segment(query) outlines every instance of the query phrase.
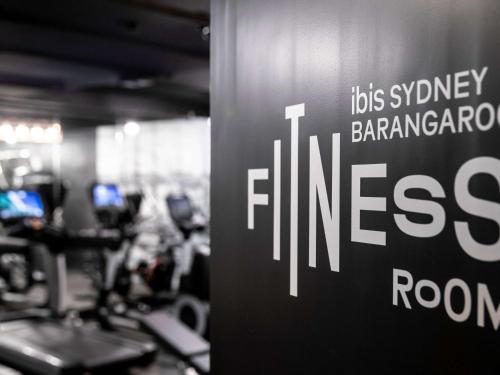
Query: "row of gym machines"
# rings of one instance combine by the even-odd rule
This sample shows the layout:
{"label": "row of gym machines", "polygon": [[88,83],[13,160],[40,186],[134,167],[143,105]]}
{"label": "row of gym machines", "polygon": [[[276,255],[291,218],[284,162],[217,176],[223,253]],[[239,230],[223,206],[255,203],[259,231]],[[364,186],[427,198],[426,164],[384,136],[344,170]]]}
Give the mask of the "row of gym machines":
{"label": "row of gym machines", "polygon": [[[89,196],[99,224],[97,228],[79,231],[69,231],[55,213],[62,209],[67,191],[63,184],[52,182],[48,185],[31,186],[0,192],[0,218],[2,225],[0,240],[0,259],[9,259],[1,264],[0,275],[3,281],[2,293],[20,292],[39,282],[46,284],[47,300],[39,305],[0,313],[0,363],[27,374],[72,374],[127,373],[128,369],[147,366],[153,362],[159,350],[171,353],[181,360],[180,371],[192,368],[203,375],[210,372],[208,332],[209,300],[208,273],[209,248],[206,223],[198,217],[187,195],[168,196],[165,200],[171,218],[180,236],[158,235],[159,239],[145,246],[152,234],[140,233],[140,210],[142,197],[140,193],[124,195],[115,184],[95,184],[89,188]],[[92,306],[84,309],[68,309],[66,256],[84,251],[94,253],[97,267],[82,267],[93,282],[96,293]]]}

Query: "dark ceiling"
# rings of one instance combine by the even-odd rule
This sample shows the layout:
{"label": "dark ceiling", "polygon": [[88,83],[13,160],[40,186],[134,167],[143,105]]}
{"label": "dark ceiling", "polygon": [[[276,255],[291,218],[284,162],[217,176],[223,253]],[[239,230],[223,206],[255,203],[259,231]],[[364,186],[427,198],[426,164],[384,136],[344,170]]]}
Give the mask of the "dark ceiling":
{"label": "dark ceiling", "polygon": [[208,115],[209,105],[209,0],[31,0],[0,0],[0,116],[6,118],[55,118],[67,123],[86,125],[107,124],[128,119],[143,120],[177,117],[189,114]]}

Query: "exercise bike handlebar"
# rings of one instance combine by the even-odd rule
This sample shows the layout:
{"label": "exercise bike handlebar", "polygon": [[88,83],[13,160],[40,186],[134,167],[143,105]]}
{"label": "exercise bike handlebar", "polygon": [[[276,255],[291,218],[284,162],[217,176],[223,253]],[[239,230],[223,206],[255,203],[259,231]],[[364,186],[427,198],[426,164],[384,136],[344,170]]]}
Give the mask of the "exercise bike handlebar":
{"label": "exercise bike handlebar", "polygon": [[28,252],[32,244],[27,240],[19,238],[8,237],[4,236],[0,236],[0,254],[11,253],[24,253]]}
{"label": "exercise bike handlebar", "polygon": [[[106,229],[98,230],[87,230],[73,231],[51,226],[43,226],[23,225],[12,229],[9,233],[9,235],[16,238],[10,238],[6,241],[6,245],[12,239],[12,246],[15,244],[22,245],[18,240],[28,240],[25,249],[29,248],[29,241],[46,245],[49,251],[55,253],[92,249],[98,251],[106,250],[117,251],[121,246],[124,240],[128,239],[130,236],[118,230],[110,230]],[[17,252],[21,252],[20,248]]]}

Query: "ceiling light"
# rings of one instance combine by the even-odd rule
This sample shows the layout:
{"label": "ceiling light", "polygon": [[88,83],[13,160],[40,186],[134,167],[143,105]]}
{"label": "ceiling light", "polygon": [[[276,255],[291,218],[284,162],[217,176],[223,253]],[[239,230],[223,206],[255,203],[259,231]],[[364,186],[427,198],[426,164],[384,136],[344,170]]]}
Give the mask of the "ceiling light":
{"label": "ceiling light", "polygon": [[140,130],[140,125],[136,122],[132,121],[128,121],[124,126],[124,131],[126,135],[131,136],[135,136],[139,134]]}
{"label": "ceiling light", "polygon": [[57,143],[61,141],[62,139],[60,128],[60,126],[57,126],[53,125],[45,129],[45,140],[50,143]]}
{"label": "ceiling light", "polygon": [[30,130],[28,126],[27,126],[23,123],[19,123],[15,128],[16,137],[20,142],[29,140],[30,134]]}
{"label": "ceiling light", "polygon": [[13,128],[11,124],[7,122],[3,122],[1,126],[0,127],[0,137],[3,139],[5,139],[9,137],[13,132]]}
{"label": "ceiling light", "polygon": [[62,130],[60,122],[51,122],[43,120],[39,121],[28,121],[24,120],[19,122],[15,121],[16,126],[13,126],[11,122],[7,121],[2,122],[0,126],[0,141],[3,141],[9,144],[22,143],[60,143],[62,140]]}
{"label": "ceiling light", "polygon": [[31,141],[36,143],[40,143],[44,141],[44,130],[41,126],[37,125],[34,125],[31,129],[30,133],[31,135]]}

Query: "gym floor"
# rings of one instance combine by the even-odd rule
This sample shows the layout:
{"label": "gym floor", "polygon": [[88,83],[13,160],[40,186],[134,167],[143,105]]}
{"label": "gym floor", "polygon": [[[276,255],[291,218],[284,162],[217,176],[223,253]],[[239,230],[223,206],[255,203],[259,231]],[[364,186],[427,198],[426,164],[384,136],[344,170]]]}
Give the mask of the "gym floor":
{"label": "gym floor", "polygon": [[[83,309],[90,306],[95,296],[91,281],[86,275],[81,272],[70,270],[68,272],[68,305],[74,309]],[[196,375],[198,372],[186,367],[181,360],[170,353],[164,351],[160,351],[155,362],[150,366],[146,368],[135,368],[130,370],[130,375]],[[27,296],[27,301],[19,301],[13,300],[9,307],[15,309],[21,309],[29,305],[37,304],[43,302],[45,298],[45,288],[41,286],[32,288]],[[20,373],[0,365],[0,375],[20,375]]]}

